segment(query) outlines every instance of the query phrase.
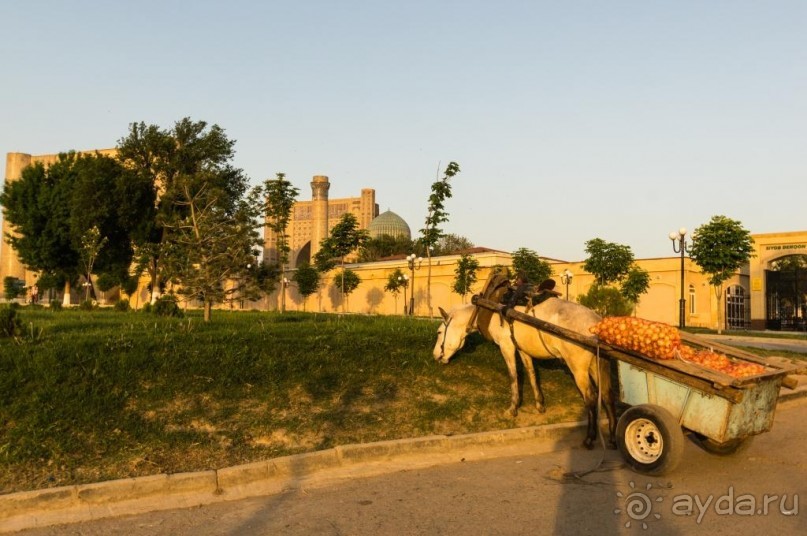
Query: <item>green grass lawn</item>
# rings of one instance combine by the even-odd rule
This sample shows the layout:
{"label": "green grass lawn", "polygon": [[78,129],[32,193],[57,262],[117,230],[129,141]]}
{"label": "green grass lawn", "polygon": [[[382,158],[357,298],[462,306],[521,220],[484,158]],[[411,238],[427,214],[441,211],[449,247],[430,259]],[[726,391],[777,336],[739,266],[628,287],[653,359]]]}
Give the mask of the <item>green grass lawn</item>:
{"label": "green grass lawn", "polygon": [[543,416],[535,412],[530,388],[525,389],[526,405],[516,420],[504,415],[509,402],[509,379],[497,347],[472,334],[466,347],[448,367],[435,363],[431,356],[437,321],[397,317],[342,316],[319,314],[215,311],[212,323],[205,324],[195,312],[183,318],[162,318],[145,313],[105,311],[63,311],[23,308],[18,311],[26,334],[20,341],[0,338],[0,493],[126,477],[217,468],[278,456],[329,448],[337,445],[438,434],[456,434],[582,419],[582,403],[567,370],[557,362],[547,362],[539,368],[549,409]]}

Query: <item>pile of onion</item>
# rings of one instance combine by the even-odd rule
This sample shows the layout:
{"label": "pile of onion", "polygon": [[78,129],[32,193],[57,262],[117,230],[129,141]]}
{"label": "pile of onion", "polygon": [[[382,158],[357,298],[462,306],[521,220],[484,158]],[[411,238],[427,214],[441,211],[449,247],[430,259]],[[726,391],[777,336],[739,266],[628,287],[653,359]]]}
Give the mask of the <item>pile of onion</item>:
{"label": "pile of onion", "polygon": [[663,360],[676,358],[676,350],[682,345],[677,328],[665,324],[634,317],[606,317],[589,330],[600,338],[599,339],[608,344],[637,352],[650,358]]}
{"label": "pile of onion", "polygon": [[734,360],[723,354],[705,349],[696,349],[682,343],[677,328],[666,324],[633,317],[606,317],[597,324],[591,327],[590,331],[606,344],[636,352],[650,358],[664,360],[679,359],[737,378],[741,378],[763,373],[766,369],[761,365],[750,362]]}
{"label": "pile of onion", "polygon": [[740,378],[760,374],[765,372],[765,367],[759,364],[745,361],[736,361],[729,358],[725,355],[711,350],[705,349],[697,350],[689,346],[683,345],[679,350],[681,359],[694,363],[703,367],[723,373],[736,378]]}

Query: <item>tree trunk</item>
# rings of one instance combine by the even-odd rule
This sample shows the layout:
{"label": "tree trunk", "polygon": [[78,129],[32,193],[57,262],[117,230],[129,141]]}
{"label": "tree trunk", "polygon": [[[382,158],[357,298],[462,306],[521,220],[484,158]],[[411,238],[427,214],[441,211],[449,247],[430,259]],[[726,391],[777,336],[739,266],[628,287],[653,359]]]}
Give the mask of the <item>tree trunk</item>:
{"label": "tree trunk", "polygon": [[69,307],[71,303],[70,294],[70,283],[69,279],[65,281],[64,289],[64,293],[62,305],[65,307]]}
{"label": "tree trunk", "polygon": [[204,309],[203,318],[204,322],[210,322],[211,318],[212,306],[212,302],[205,300],[204,305]]}

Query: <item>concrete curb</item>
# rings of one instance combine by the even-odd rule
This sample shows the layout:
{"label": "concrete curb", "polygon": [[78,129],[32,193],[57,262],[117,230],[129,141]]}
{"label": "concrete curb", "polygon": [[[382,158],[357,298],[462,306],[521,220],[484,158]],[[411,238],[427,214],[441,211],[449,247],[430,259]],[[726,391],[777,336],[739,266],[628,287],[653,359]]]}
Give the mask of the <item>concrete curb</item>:
{"label": "concrete curb", "polygon": [[443,463],[477,460],[507,455],[508,448],[529,446],[530,452],[536,454],[574,445],[582,440],[583,421],[454,436],[437,436],[342,446],[322,451],[284,457],[216,470],[188,473],[166,474],[0,495],[0,533],[162,510],[197,506],[218,502],[279,493],[304,487],[316,487],[344,479],[376,475],[394,471],[427,467]]}
{"label": "concrete curb", "polygon": [[[281,493],[289,490],[318,487],[345,479],[371,476],[402,470],[409,470],[442,464],[486,459],[524,452],[524,446],[528,447],[531,454],[538,454],[564,448],[577,447],[582,439],[585,422],[572,422],[453,436],[434,436],[341,446],[322,451],[283,457],[215,470],[188,473],[166,474],[0,495],[0,533],[162,510],[192,507],[218,502]],[[807,378],[801,376],[796,390],[782,389],[778,399],[780,403],[807,397]]]}

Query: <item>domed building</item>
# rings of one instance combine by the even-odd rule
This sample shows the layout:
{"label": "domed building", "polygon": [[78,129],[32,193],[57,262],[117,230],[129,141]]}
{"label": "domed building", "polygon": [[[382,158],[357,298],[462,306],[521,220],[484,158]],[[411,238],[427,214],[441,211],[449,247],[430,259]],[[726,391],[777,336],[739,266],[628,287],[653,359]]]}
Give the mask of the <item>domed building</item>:
{"label": "domed building", "polygon": [[407,239],[411,239],[411,232],[409,226],[400,216],[389,210],[387,210],[372,220],[367,229],[371,238],[377,238],[383,235],[388,235],[396,238],[403,237]]}

